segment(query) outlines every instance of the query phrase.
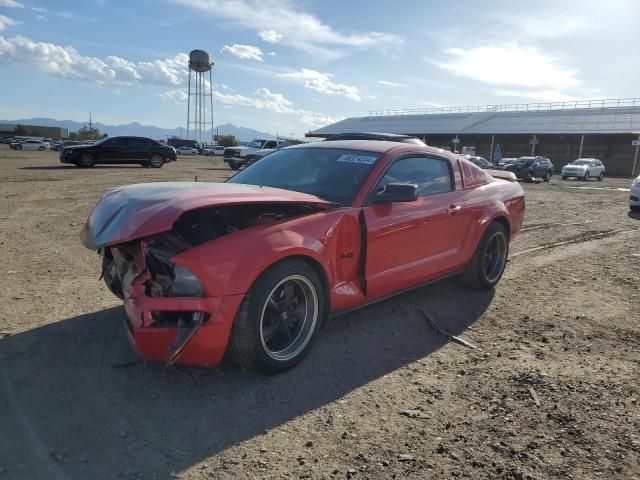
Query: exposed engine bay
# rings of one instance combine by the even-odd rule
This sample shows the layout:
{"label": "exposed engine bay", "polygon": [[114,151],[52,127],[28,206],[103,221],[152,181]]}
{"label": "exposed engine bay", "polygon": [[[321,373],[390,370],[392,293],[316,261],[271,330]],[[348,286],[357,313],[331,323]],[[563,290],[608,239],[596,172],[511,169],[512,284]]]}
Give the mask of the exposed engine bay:
{"label": "exposed engine bay", "polygon": [[151,237],[104,248],[99,251],[103,256],[102,275],[110,291],[120,298],[124,298],[127,284],[134,278],[144,272],[148,272],[145,294],[151,297],[205,296],[194,275],[183,267],[171,263],[171,258],[193,247],[231,233],[258,225],[273,223],[293,217],[312,213],[321,209],[315,206],[303,204],[244,204],[219,207],[203,208],[184,213],[175,223],[171,230]]}

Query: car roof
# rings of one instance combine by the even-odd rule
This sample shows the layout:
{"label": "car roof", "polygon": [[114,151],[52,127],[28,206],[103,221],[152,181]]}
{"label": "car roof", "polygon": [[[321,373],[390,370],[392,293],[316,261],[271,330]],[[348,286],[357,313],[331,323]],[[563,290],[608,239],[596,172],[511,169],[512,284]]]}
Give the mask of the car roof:
{"label": "car roof", "polygon": [[357,150],[384,154],[394,149],[401,151],[412,152],[417,152],[454,158],[459,156],[438,148],[410,143],[404,143],[391,141],[369,140],[325,140],[325,141],[305,143],[286,147],[286,149],[311,148],[330,148],[350,150]]}
{"label": "car roof", "polygon": [[411,143],[421,145],[425,144],[420,138],[404,134],[400,134],[377,132],[346,132],[328,136],[324,141],[331,141],[344,139],[345,140],[365,140],[388,141],[394,141],[402,143]]}

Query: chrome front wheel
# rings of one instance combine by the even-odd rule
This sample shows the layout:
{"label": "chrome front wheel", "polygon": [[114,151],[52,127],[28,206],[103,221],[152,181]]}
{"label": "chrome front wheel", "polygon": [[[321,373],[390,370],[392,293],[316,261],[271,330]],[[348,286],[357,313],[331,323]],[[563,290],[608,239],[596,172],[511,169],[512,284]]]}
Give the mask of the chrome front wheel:
{"label": "chrome front wheel", "polygon": [[314,285],[305,277],[301,275],[291,275],[281,280],[272,290],[263,306],[260,322],[260,337],[265,353],[275,360],[280,361],[287,361],[299,354],[305,347],[313,334],[318,318],[318,295]]}

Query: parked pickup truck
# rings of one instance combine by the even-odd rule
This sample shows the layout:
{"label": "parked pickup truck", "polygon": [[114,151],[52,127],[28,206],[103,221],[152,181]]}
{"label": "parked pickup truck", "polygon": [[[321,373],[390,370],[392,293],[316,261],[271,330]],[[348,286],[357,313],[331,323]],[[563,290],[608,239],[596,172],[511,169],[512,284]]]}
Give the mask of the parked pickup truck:
{"label": "parked pickup truck", "polygon": [[161,168],[165,162],[176,161],[176,152],[174,147],[163,145],[149,138],[139,137],[121,136],[117,137],[109,137],[89,145],[82,145],[72,146],[62,149],[59,154],[60,162],[73,164],[85,168],[92,167],[97,164],[139,164],[145,167]]}
{"label": "parked pickup truck", "polygon": [[282,140],[272,140],[256,139],[245,146],[233,147],[229,147],[224,150],[223,161],[229,165],[232,170],[237,170],[246,164],[248,155],[254,154],[260,150],[265,149],[275,149]]}

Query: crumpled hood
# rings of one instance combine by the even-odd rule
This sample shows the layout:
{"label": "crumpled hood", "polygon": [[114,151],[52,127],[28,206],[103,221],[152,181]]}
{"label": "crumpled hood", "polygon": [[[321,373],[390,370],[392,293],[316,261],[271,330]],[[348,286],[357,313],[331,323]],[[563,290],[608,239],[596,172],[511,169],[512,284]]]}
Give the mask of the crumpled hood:
{"label": "crumpled hood", "polygon": [[195,209],[215,206],[262,203],[282,204],[295,203],[329,207],[331,203],[312,195],[287,190],[243,184],[195,182],[159,182],[157,183],[137,184],[113,188],[106,192],[91,213],[80,233],[81,242],[88,248],[95,249],[126,242],[170,230],[183,213]]}

